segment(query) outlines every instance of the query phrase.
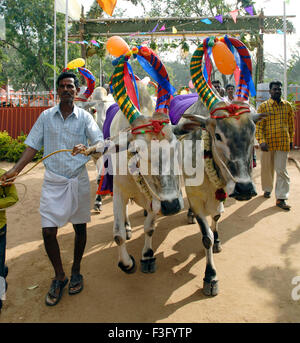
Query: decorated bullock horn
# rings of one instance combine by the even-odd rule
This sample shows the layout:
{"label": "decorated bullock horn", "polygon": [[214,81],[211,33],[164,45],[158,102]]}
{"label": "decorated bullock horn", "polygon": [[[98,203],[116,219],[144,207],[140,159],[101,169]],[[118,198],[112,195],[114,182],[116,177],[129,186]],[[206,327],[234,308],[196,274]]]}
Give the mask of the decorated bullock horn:
{"label": "decorated bullock horn", "polygon": [[137,55],[137,59],[145,71],[156,81],[158,85],[157,94],[157,99],[155,111],[161,113],[169,114],[169,108],[171,97],[175,92],[177,90],[170,84],[168,74],[163,64],[157,55],[150,48],[141,46]]}
{"label": "decorated bullock horn", "polygon": [[124,77],[125,75],[125,68],[128,68],[127,64],[128,56],[122,55],[115,60],[117,64],[110,80],[114,98],[130,124],[139,117],[141,116],[141,114],[128,95],[126,90]]}
{"label": "decorated bullock horn", "polygon": [[205,50],[203,41],[198,47],[194,53],[191,60],[190,66],[190,70],[192,81],[202,102],[208,109],[210,111],[221,101],[217,95],[213,91],[205,80],[202,69],[202,61]]}
{"label": "decorated bullock horn", "polygon": [[[236,61],[238,66],[240,70],[239,81],[237,82],[236,97],[241,101],[247,101],[249,97],[250,92],[252,96],[256,95],[255,87],[252,78],[252,66],[251,57],[249,51],[245,45],[239,40],[235,38],[226,35],[219,40],[224,42],[231,51],[236,55],[236,50],[239,56],[235,56]],[[233,50],[232,46],[235,48]]]}
{"label": "decorated bullock horn", "polygon": [[159,113],[164,113],[168,115],[169,111],[169,106],[172,94],[177,90],[169,83],[169,78],[165,67],[156,54],[149,48],[142,46],[135,47],[130,51],[123,55],[117,58],[114,62],[116,66],[110,82],[112,87],[114,97],[120,108],[131,125],[141,114],[136,105],[128,94],[128,91],[126,87],[125,80],[128,70],[132,68],[127,62],[132,54],[138,61],[146,72],[158,83],[158,93],[155,111]]}
{"label": "decorated bullock horn", "polygon": [[[194,53],[191,61],[190,68],[193,83],[195,86],[201,100],[208,109],[212,115],[217,109],[217,105],[221,100],[213,91],[205,80],[202,70],[202,59],[208,45],[213,46],[217,40],[226,44],[228,48],[232,51],[235,56],[240,72],[239,80],[236,93],[238,100],[246,102],[249,96],[249,90],[251,95],[255,95],[255,88],[251,77],[252,69],[252,65],[249,52],[245,45],[240,41],[226,35],[224,37],[217,39],[215,37],[207,38],[201,43]],[[229,108],[218,108],[221,109],[238,114],[238,108],[234,109],[232,106]],[[239,112],[239,114],[243,113],[244,112]],[[236,48],[237,54],[235,51]]]}
{"label": "decorated bullock horn", "polygon": [[63,73],[69,70],[75,70],[77,69],[82,75],[85,79],[87,83],[87,88],[84,93],[83,92],[82,98],[77,98],[74,100],[86,101],[92,94],[95,88],[95,80],[96,80],[93,74],[88,69],[83,67],[85,64],[85,60],[81,58],[78,58],[71,61],[67,64],[67,67],[63,69]]}

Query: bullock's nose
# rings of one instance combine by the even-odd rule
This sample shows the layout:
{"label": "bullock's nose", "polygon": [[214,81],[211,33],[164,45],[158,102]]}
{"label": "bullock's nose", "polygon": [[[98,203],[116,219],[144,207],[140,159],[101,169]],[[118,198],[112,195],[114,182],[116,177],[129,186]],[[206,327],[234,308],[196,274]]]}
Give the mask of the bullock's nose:
{"label": "bullock's nose", "polygon": [[229,196],[234,198],[237,200],[243,201],[244,200],[248,200],[257,195],[255,188],[252,182],[248,182],[250,183],[236,183],[234,191],[231,195]]}
{"label": "bullock's nose", "polygon": [[163,215],[168,216],[166,215],[171,215],[175,214],[179,212],[181,208],[180,204],[179,199],[175,199],[171,201],[165,200],[166,201],[161,201],[161,211]]}

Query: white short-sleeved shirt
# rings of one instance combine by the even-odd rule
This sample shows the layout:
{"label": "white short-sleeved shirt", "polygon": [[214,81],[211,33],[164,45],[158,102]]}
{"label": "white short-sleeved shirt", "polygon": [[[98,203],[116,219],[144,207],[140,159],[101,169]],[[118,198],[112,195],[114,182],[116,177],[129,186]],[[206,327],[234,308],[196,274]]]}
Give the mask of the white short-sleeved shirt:
{"label": "white short-sleeved shirt", "polygon": [[[97,124],[90,113],[74,105],[73,113],[64,120],[58,105],[42,112],[32,128],[25,142],[25,144],[39,151],[44,146],[44,156],[61,149],[72,149],[75,145],[80,144],[88,145],[88,139],[92,145],[103,140],[103,135]],[[69,178],[76,177],[82,170],[90,158],[80,154],[72,157],[71,152],[61,152],[51,156],[43,161],[45,168],[56,174]]]}

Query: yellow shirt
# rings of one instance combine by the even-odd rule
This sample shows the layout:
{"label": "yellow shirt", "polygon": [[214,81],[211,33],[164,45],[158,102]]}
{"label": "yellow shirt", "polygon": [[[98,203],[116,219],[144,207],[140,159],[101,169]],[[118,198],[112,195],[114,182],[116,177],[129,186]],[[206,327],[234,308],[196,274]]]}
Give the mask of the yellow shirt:
{"label": "yellow shirt", "polygon": [[[6,223],[6,211],[1,209],[7,208],[12,205],[18,201],[18,197],[17,192],[15,185],[10,185],[12,186],[0,186],[0,230]],[[4,174],[6,170],[0,169],[0,176]]]}
{"label": "yellow shirt", "polygon": [[294,120],[295,114],[291,105],[288,101],[282,100],[278,103],[271,98],[263,103],[259,106],[257,113],[268,113],[269,115],[264,119],[260,121],[256,124],[256,138],[259,144],[263,143],[267,143],[270,151],[290,151],[290,143],[293,142],[295,127]]}

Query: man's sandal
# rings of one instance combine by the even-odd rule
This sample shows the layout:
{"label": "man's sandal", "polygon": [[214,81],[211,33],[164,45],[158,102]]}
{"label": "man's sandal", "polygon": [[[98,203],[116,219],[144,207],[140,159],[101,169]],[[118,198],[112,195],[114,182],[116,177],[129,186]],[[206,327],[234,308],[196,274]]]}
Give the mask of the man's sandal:
{"label": "man's sandal", "polygon": [[[49,292],[47,293],[45,301],[46,305],[50,306],[54,306],[57,305],[60,300],[62,296],[63,290],[66,285],[68,282],[68,278],[67,278],[63,281],[62,281],[55,279],[52,281]],[[57,295],[57,290],[59,290],[59,292]]]}
{"label": "man's sandal", "polygon": [[276,202],[276,206],[286,211],[289,211],[291,208],[291,206],[287,204],[286,204],[285,200],[281,199],[278,199]]}
{"label": "man's sandal", "polygon": [[[73,274],[71,277],[70,282],[68,287],[70,296],[71,295],[74,295],[80,293],[82,291],[83,287],[83,276],[80,274]],[[71,289],[74,288],[78,288],[74,290]],[[80,286],[79,287],[79,288],[76,287]]]}

